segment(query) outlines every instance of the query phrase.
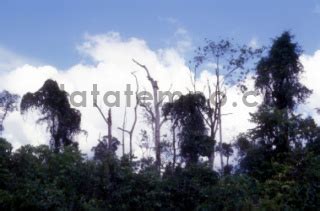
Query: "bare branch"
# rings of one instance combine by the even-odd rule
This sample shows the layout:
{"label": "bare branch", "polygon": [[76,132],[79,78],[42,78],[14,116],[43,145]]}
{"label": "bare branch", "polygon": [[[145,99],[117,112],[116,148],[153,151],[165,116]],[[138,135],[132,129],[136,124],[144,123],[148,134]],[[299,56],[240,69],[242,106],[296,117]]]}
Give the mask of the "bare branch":
{"label": "bare branch", "polygon": [[127,130],[120,127],[116,128],[119,129],[119,130],[127,133],[130,134],[130,131]]}
{"label": "bare branch", "polygon": [[108,120],[104,114],[103,113],[101,109],[96,103],[95,101],[94,103],[94,107],[96,107],[103,118],[106,123],[107,124],[108,124]]}
{"label": "bare branch", "polygon": [[156,165],[158,169],[158,170],[160,174],[161,160],[161,154],[160,135],[160,106],[158,100],[158,91],[159,87],[158,86],[157,81],[152,78],[148,69],[145,65],[140,64],[140,63],[133,59],[132,59],[135,64],[136,64],[145,70],[147,74],[147,78],[149,81],[152,87],[153,91],[153,110],[148,106],[145,104],[141,104],[142,108],[143,106],[152,118],[152,126],[154,129],[154,137],[156,156]]}

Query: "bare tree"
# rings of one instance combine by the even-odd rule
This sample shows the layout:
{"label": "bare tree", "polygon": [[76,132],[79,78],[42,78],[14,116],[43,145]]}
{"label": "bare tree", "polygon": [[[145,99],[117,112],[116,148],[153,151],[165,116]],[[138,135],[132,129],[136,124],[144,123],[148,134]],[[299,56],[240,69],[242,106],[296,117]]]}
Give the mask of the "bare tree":
{"label": "bare tree", "polygon": [[107,137],[108,141],[108,145],[109,149],[111,149],[112,143],[113,142],[112,137],[113,137],[112,134],[112,121],[111,108],[109,108],[108,113],[108,117],[106,117],[103,113],[101,109],[97,104],[98,103],[94,102],[94,108],[95,106],[98,110],[103,119],[106,123],[108,128],[108,133]]}
{"label": "bare tree", "polygon": [[[209,82],[208,83],[209,94],[207,118],[205,118],[207,124],[210,129],[210,135],[213,140],[217,140],[217,131],[219,138],[219,145],[221,149],[223,141],[222,124],[222,107],[226,95],[225,87],[229,85],[238,85],[242,90],[247,88],[240,82],[244,81],[254,65],[250,65],[254,59],[260,56],[264,48],[254,49],[245,45],[240,46],[232,44],[229,40],[223,40],[216,42],[207,39],[204,47],[198,49],[194,58],[195,65],[194,70],[196,72],[200,65],[209,65],[213,66],[213,72],[215,76],[214,82],[212,82],[214,86],[214,90],[212,90]],[[209,159],[211,168],[213,165],[215,156],[213,152]],[[221,169],[224,167],[222,151],[220,154]],[[195,83],[194,79],[193,83]]]}
{"label": "bare tree", "polygon": [[125,132],[127,131],[125,131],[127,119],[126,117],[127,111],[126,105],[124,111],[124,116],[123,121],[122,128],[118,127],[118,130],[119,128],[122,132],[122,156],[126,155],[125,154]]}
{"label": "bare tree", "polygon": [[161,122],[160,118],[160,109],[161,103],[162,101],[158,99],[158,89],[159,91],[158,83],[153,77],[152,78],[148,69],[145,65],[140,64],[140,63],[133,59],[133,62],[143,69],[144,69],[147,75],[147,79],[148,79],[152,87],[153,93],[153,104],[152,108],[144,103],[140,103],[140,104],[146,111],[151,118],[152,127],[154,128],[154,138],[156,159],[156,163],[155,163],[158,170],[160,171],[161,165],[161,153],[160,132],[161,126],[164,121]]}
{"label": "bare tree", "polygon": [[132,125],[130,130],[126,130],[125,127],[125,123],[124,123],[122,128],[118,127],[118,129],[122,131],[123,133],[127,133],[129,136],[129,145],[130,143],[129,154],[130,160],[132,160],[133,154],[132,145],[133,139],[133,135],[136,124],[137,123],[138,113],[137,114],[139,103],[138,93],[139,91],[139,85],[138,80],[134,72],[131,73],[135,79],[136,85],[136,93],[135,91],[136,103],[134,109],[134,117]]}

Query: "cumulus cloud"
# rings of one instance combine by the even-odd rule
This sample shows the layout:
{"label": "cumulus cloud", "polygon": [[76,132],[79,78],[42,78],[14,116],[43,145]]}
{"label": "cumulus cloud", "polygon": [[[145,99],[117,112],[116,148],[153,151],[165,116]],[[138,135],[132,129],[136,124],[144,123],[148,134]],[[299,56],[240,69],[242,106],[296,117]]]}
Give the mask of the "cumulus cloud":
{"label": "cumulus cloud", "polygon": [[[88,137],[81,135],[77,138],[80,148],[85,152],[90,154],[91,148],[97,144],[97,139],[107,133],[107,126],[96,109],[92,105],[93,103],[91,93],[94,84],[96,84],[100,93],[98,97],[98,103],[106,113],[108,108],[103,104],[103,95],[108,91],[120,91],[120,107],[112,107],[113,121],[113,135],[121,139],[122,133],[116,128],[122,125],[126,98],[124,93],[127,84],[131,84],[131,90],[135,92],[135,80],[131,74],[133,70],[139,79],[140,91],[152,89],[143,70],[132,62],[132,58],[147,66],[151,74],[159,83],[160,90],[167,91],[169,88],[186,93],[193,88],[190,78],[190,71],[178,47],[152,50],[144,40],[133,37],[125,40],[117,32],[111,32],[107,34],[86,35],[84,42],[77,48],[81,54],[93,61],[91,65],[79,63],[63,71],[51,66],[38,66],[25,64],[11,71],[0,73],[0,88],[8,90],[21,96],[27,92],[33,92],[39,89],[47,78],[51,78],[64,85],[66,91],[70,93],[77,91],[85,91],[87,106],[78,108],[82,114],[82,128],[88,131]],[[5,136],[17,147],[28,143],[36,145],[47,143],[48,135],[45,131],[45,126],[39,126],[35,125],[36,114],[31,114],[23,117],[16,111],[5,120]],[[229,115],[224,115],[222,120],[225,140],[230,141],[240,132],[244,132],[253,125],[248,121],[250,117],[249,112],[254,112],[256,108],[246,107],[242,101],[242,96],[235,87],[230,87],[227,91],[228,100],[222,112]],[[312,56],[303,56],[302,61],[305,65],[307,72],[305,83],[311,88],[320,90],[319,83],[316,83],[316,71],[319,67],[320,51]],[[203,71],[198,75],[197,84],[198,90],[207,94],[207,81],[214,81],[212,73],[208,71]],[[139,153],[138,146],[140,138],[139,133],[141,129],[148,128],[143,117],[143,110],[139,108],[138,124],[134,136],[134,152]],[[128,127],[132,122],[133,110],[131,106],[127,110]],[[308,106],[316,106],[318,97],[313,99]],[[253,81],[248,80],[249,87],[253,87]],[[181,30],[176,33],[184,35],[185,31]],[[132,104],[135,97],[131,96]],[[316,97],[320,94],[315,91]],[[163,136],[167,130],[163,130]],[[248,99],[254,101],[259,99]],[[125,141],[128,142],[128,136]]]}
{"label": "cumulus cloud", "polygon": [[313,116],[318,123],[320,123],[319,115],[317,114],[316,109],[316,108],[320,108],[320,85],[319,81],[320,75],[320,50],[318,50],[312,55],[303,55],[301,58],[301,62],[303,65],[305,69],[305,71],[301,78],[303,84],[305,84],[308,88],[312,90],[313,92],[309,98],[307,100],[306,104],[300,107],[299,110],[306,116]]}
{"label": "cumulus cloud", "polygon": [[[55,80],[64,85],[66,91],[70,93],[77,91],[86,91],[87,106],[78,108],[82,114],[82,128],[88,131],[88,137],[82,136],[78,137],[80,148],[86,152],[90,152],[91,147],[96,145],[98,137],[106,134],[106,127],[105,123],[96,109],[92,105],[93,103],[91,93],[94,84],[96,84],[100,93],[98,97],[98,103],[106,113],[107,109],[103,102],[103,95],[108,91],[119,91],[121,108],[112,108],[113,118],[113,134],[121,139],[121,132],[116,128],[122,125],[125,99],[124,93],[127,84],[131,84],[132,91],[135,91],[135,82],[131,72],[135,71],[140,83],[140,90],[150,90],[151,88],[144,71],[132,62],[132,58],[148,66],[153,77],[159,81],[159,86],[161,90],[168,90],[170,86],[175,90],[187,91],[187,87],[191,86],[188,68],[184,65],[184,60],[175,49],[161,49],[154,51],[149,48],[144,40],[136,38],[122,39],[118,33],[113,32],[103,35],[87,35],[83,44],[78,47],[79,52],[92,60],[94,65],[77,64],[64,71],[58,69],[52,66],[36,66],[25,64],[11,71],[0,74],[1,82],[0,89],[6,89],[21,96],[27,92],[33,92],[39,89],[46,79],[50,78]],[[30,143],[34,144],[41,143],[46,143],[45,139],[46,135],[44,128],[39,129],[30,119],[34,120],[36,116],[26,117],[21,117],[17,112],[8,117],[5,123],[5,131],[4,135],[11,141],[16,143],[16,147],[22,144]],[[139,123],[134,137],[138,139],[139,130],[144,126],[142,114],[139,118]],[[127,109],[128,117],[128,121],[127,126],[131,124],[132,107]],[[132,97],[132,103],[134,103],[134,97]],[[22,129],[17,131],[17,127]]]}
{"label": "cumulus cloud", "polygon": [[40,64],[40,62],[34,59],[19,55],[5,48],[0,46],[0,72],[4,72],[9,71],[13,69],[28,63],[31,64]]}

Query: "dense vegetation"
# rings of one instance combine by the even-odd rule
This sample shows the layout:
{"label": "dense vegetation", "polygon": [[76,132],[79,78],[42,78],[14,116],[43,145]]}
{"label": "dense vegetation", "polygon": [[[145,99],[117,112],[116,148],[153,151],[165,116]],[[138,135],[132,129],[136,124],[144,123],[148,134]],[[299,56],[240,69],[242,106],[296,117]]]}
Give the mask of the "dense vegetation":
{"label": "dense vegetation", "polygon": [[[130,154],[120,157],[115,154],[120,142],[113,137],[103,137],[93,149],[94,155],[91,159],[81,153],[73,139],[74,135],[82,132],[80,126],[81,113],[70,107],[66,93],[60,90],[56,82],[49,79],[39,91],[24,95],[21,102],[21,112],[24,113],[31,109],[38,109],[43,116],[38,122],[46,122],[51,138],[49,145],[33,146],[27,145],[13,151],[10,143],[4,139],[0,138],[0,210],[20,210],[24,209],[37,210],[126,210],[131,209],[154,210],[164,209],[171,210],[290,210],[315,210],[320,208],[320,128],[311,117],[304,117],[297,113],[296,108],[307,99],[312,91],[299,82],[299,77],[303,71],[303,67],[299,61],[301,50],[297,44],[293,42],[290,34],[286,32],[275,39],[267,54],[261,58],[256,67],[255,85],[263,97],[263,101],[250,119],[257,125],[251,130],[238,136],[233,144],[223,143],[214,148],[218,142],[209,135],[204,114],[214,115],[203,94],[187,94],[174,101],[163,106],[162,113],[165,121],[170,122],[173,130],[177,135],[177,149],[173,146],[175,152],[173,159],[163,163],[160,170],[153,158],[132,159]],[[222,169],[212,170],[210,163],[213,151],[218,151],[228,160]],[[18,97],[6,92],[0,99],[0,104],[10,112],[15,109],[14,103]],[[234,152],[240,162],[233,164],[228,162]]]}

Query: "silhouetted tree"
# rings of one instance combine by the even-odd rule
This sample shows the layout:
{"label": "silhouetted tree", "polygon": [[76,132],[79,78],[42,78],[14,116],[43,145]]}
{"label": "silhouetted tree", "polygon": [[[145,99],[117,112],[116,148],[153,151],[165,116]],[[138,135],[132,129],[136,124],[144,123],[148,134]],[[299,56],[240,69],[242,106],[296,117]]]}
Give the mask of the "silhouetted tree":
{"label": "silhouetted tree", "polygon": [[109,144],[108,138],[107,136],[103,136],[102,139],[99,139],[98,142],[97,146],[93,147],[92,150],[94,153],[94,158],[95,160],[99,160],[103,161],[106,156],[111,153],[111,154],[115,154],[115,153],[117,150],[120,143],[115,137],[112,137],[111,143]]}
{"label": "silhouetted tree", "polygon": [[189,94],[182,96],[178,99],[172,103],[166,103],[163,108],[163,112],[164,116],[170,117],[176,127],[180,129],[178,136],[180,140],[180,153],[182,157],[186,159],[187,163],[197,163],[199,156],[204,156],[209,157],[213,149],[212,147],[213,141],[210,137],[206,135],[207,131],[204,121],[202,113],[206,111],[206,101],[205,97],[201,94],[197,93],[198,94]]}
{"label": "silhouetted tree", "polygon": [[9,112],[14,112],[12,111],[17,110],[17,105],[19,97],[19,96],[15,94],[11,94],[11,93],[5,90],[1,92],[0,93],[0,107],[1,111],[0,120],[0,133],[4,130],[3,123]]}
{"label": "silhouetted tree", "polygon": [[283,164],[290,162],[290,158],[295,153],[301,153],[303,143],[307,143],[315,139],[319,136],[317,133],[318,129],[314,125],[313,120],[304,119],[299,115],[295,114],[295,108],[301,103],[310,95],[311,91],[299,82],[300,75],[303,71],[303,66],[299,61],[299,57],[301,53],[300,47],[292,41],[292,35],[288,32],[284,32],[281,36],[274,40],[273,44],[269,51],[267,56],[261,59],[257,66],[257,73],[255,85],[263,95],[263,101],[256,113],[252,114],[252,120],[257,126],[250,131],[247,135],[241,137],[241,142],[238,141],[238,146],[243,148],[242,154],[243,158],[240,163],[242,170],[252,176],[264,180],[276,174],[273,162],[278,162]]}
{"label": "silhouetted tree", "polygon": [[234,155],[233,154],[233,150],[232,146],[233,148],[232,144],[223,143],[221,146],[221,149],[218,150],[221,150],[222,153],[227,159],[226,165],[228,166],[229,164],[229,160],[230,156]]}
{"label": "silhouetted tree", "polygon": [[[292,36],[289,32],[285,32],[275,40],[267,56],[261,59],[257,67],[257,76],[255,85],[263,94],[263,103],[260,107],[258,112],[253,117],[253,121],[259,125],[255,131],[256,135],[260,136],[263,143],[275,146],[278,152],[285,152],[289,150],[290,142],[289,138],[290,134],[289,128],[290,120],[294,115],[293,112],[297,105],[304,102],[306,98],[310,95],[311,91],[298,81],[303,70],[303,66],[298,59],[302,52],[298,44],[292,42]],[[262,140],[264,136],[269,140]]]}
{"label": "silhouetted tree", "polygon": [[59,152],[62,146],[75,145],[77,144],[73,141],[73,137],[81,132],[80,125],[81,119],[81,115],[79,111],[71,107],[68,98],[68,93],[60,89],[56,81],[49,79],[44,84],[39,90],[34,93],[28,93],[23,96],[21,103],[21,113],[23,114],[31,109],[32,110],[38,110],[42,116],[37,120],[37,123],[47,123],[47,128],[50,133],[51,137],[50,144],[56,152]]}

